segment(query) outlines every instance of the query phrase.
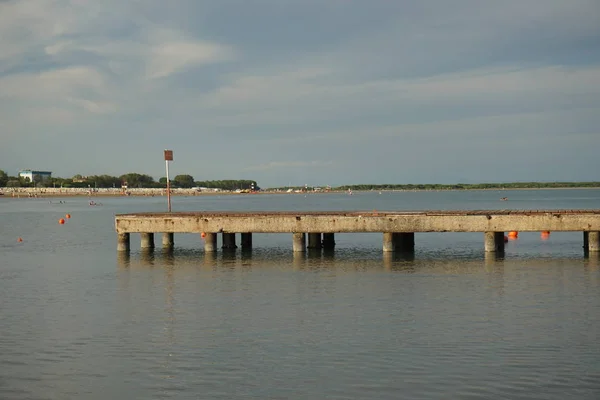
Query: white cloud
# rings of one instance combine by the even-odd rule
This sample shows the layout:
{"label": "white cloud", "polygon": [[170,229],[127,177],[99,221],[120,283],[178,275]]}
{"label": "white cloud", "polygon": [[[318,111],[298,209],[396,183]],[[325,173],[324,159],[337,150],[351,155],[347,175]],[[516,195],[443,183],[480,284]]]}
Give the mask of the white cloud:
{"label": "white cloud", "polygon": [[195,66],[227,60],[232,57],[232,52],[222,46],[210,43],[186,42],[173,42],[155,46],[151,51],[151,55],[147,64],[148,66],[146,75],[150,78],[163,78],[180,71],[190,66]]}

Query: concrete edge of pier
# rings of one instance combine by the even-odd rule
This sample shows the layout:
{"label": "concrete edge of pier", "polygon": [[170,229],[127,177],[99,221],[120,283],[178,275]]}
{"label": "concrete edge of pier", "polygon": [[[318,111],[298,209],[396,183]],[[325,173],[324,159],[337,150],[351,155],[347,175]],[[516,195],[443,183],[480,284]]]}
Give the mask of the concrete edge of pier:
{"label": "concrete edge of pier", "polygon": [[584,231],[584,248],[586,252],[600,252],[600,210],[467,210],[383,211],[260,211],[235,212],[227,211],[151,213],[119,214],[115,216],[115,225],[118,236],[118,251],[130,251],[130,233],[139,233],[141,238],[141,248],[154,248],[154,233],[162,233],[162,248],[172,248],[174,244],[173,233],[195,233],[203,236],[205,252],[217,251],[217,234],[222,236],[222,249],[237,249],[236,234],[240,234],[242,249],[252,249],[252,233],[292,233],[292,251],[303,252],[307,249],[331,249],[335,247],[334,234],[339,233],[379,232],[383,234],[382,251],[387,252],[414,252],[415,240],[413,235],[417,232],[484,232],[484,247],[486,252],[504,252],[505,232],[514,231],[525,232],[542,231]]}

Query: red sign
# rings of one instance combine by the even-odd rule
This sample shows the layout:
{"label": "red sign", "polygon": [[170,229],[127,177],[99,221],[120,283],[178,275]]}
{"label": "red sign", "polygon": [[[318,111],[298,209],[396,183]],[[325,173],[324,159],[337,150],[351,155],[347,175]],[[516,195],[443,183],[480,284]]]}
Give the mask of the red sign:
{"label": "red sign", "polygon": [[167,161],[173,161],[173,151],[171,150],[164,150],[164,159]]}

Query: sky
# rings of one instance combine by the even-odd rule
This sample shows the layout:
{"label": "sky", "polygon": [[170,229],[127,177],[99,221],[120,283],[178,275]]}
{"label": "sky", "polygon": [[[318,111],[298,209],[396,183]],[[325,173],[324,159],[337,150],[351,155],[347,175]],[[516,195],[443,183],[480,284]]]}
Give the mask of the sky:
{"label": "sky", "polygon": [[174,150],[169,175],[190,174],[197,180],[255,179],[261,187],[374,183],[460,183],[535,181],[600,181],[600,0],[181,0],[0,0],[0,168],[15,176],[20,169],[51,170],[54,176],[143,173],[158,179],[165,174],[164,149]]}

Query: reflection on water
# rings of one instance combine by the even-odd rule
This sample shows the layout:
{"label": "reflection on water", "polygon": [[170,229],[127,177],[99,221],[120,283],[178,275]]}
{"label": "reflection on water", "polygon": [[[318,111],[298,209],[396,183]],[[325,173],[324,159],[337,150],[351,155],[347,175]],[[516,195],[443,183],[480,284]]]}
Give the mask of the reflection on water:
{"label": "reflection on water", "polygon": [[[162,350],[153,356],[160,361],[154,386],[165,396],[188,390],[191,398],[194,391],[188,382],[197,380],[199,388],[215,388],[210,397],[225,398],[234,392],[218,382],[258,382],[248,390],[258,397],[313,398],[340,390],[343,398],[396,398],[401,391],[411,398],[514,398],[562,399],[567,393],[578,393],[577,398],[593,398],[600,389],[599,347],[594,333],[598,323],[600,279],[599,258],[507,258],[500,255],[474,253],[468,256],[442,258],[437,253],[415,256],[371,251],[338,251],[334,254],[255,249],[252,253],[247,252],[155,251],[153,256],[141,252],[120,259],[119,289],[144,297],[146,278],[152,277],[154,290],[151,302],[155,304],[154,321],[162,321],[163,332],[153,344]],[[298,374],[313,385],[301,386],[294,377]]]}
{"label": "reflection on water", "polygon": [[[56,219],[66,210],[48,202],[5,202],[0,210],[0,399],[198,399],[258,398],[263,399],[394,399],[499,398],[522,399],[597,399],[600,392],[600,255],[581,253],[581,233],[553,233],[546,241],[534,232],[507,243],[505,255],[485,254],[480,234],[417,234],[415,254],[382,253],[380,235],[336,234],[336,250],[293,254],[289,235],[254,235],[254,250],[204,253],[197,235],[177,235],[175,250],[140,251],[135,238],[133,252],[115,254],[114,212],[152,211],[157,199],[107,199],[101,209],[69,198],[70,221],[57,229]],[[345,208],[368,209],[414,208],[429,205],[446,208],[493,208],[499,196],[491,192],[460,192],[444,194],[423,193],[343,196],[203,197],[177,200],[176,206],[191,209],[334,209]],[[597,207],[599,191],[580,191],[587,199],[573,205],[572,195],[562,191],[537,191],[530,193],[511,193],[511,205],[539,207],[531,195],[559,208]]]}
{"label": "reflection on water", "polygon": [[587,268],[594,269],[598,269],[600,265],[600,253],[587,253],[585,259],[586,260],[585,264]]}
{"label": "reflection on water", "polygon": [[252,251],[229,251],[207,252],[182,249],[178,250],[159,250],[145,249],[131,254],[122,252],[117,252],[117,265],[121,268],[143,269],[153,267],[172,267],[179,270],[192,268],[201,270],[228,269],[276,269],[287,270],[289,265],[294,270],[332,270],[419,273],[467,274],[484,272],[496,274],[504,269],[505,265],[536,265],[540,267],[565,263],[572,265],[580,265],[591,270],[600,268],[600,254],[593,253],[585,257],[561,258],[506,258],[502,253],[474,253],[470,256],[438,258],[437,253],[416,257],[414,253],[359,251],[351,251],[325,252],[317,250],[303,252],[290,252],[283,249],[256,249]]}

